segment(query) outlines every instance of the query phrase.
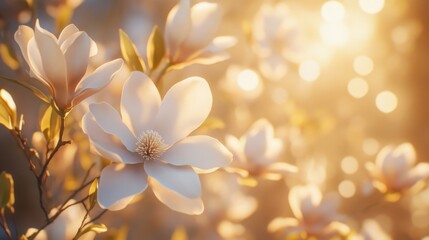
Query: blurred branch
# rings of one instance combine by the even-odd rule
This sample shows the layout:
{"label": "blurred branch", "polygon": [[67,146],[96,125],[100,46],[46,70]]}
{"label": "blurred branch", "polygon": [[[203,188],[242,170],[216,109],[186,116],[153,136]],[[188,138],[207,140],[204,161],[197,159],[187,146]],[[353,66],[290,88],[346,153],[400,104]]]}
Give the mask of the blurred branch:
{"label": "blurred branch", "polygon": [[10,230],[8,226],[6,221],[4,209],[1,209],[0,212],[1,220],[0,224],[1,226],[5,231],[5,232],[7,235],[9,239],[13,240],[13,238]]}

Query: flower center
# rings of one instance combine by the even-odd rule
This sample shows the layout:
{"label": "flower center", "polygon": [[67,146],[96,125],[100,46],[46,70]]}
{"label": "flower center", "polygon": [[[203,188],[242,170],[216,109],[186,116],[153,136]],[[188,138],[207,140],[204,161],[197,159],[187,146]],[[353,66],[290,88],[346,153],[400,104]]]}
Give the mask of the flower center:
{"label": "flower center", "polygon": [[160,157],[167,149],[167,144],[165,144],[163,139],[159,133],[155,131],[151,130],[147,130],[140,136],[137,143],[136,152],[146,161],[156,160],[160,158]]}

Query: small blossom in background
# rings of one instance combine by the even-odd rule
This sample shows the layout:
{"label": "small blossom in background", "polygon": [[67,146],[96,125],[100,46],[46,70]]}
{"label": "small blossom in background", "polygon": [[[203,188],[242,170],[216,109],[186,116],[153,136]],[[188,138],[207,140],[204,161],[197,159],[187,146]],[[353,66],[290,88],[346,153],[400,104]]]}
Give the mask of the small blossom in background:
{"label": "small blossom in background", "polygon": [[97,92],[106,86],[111,80],[114,75],[121,67],[123,61],[119,58],[102,65],[90,74],[86,74],[90,57],[94,56],[98,51],[95,43],[84,31],[80,31],[75,25],[71,24],[64,28],[58,38],[51,33],[41,27],[37,19],[34,31],[29,26],[21,25],[15,34],[15,39],[21,50],[22,54],[30,69],[30,75],[42,83],[49,91],[57,107],[62,111],[66,112],[86,98]]}
{"label": "small blossom in background", "polygon": [[156,86],[145,74],[134,71],[124,85],[121,101],[121,115],[107,103],[90,104],[89,111],[83,118],[83,128],[95,149],[100,155],[115,162],[103,169],[100,179],[98,193],[98,202],[102,207],[112,210],[118,210],[124,208],[132,199],[135,195],[141,193],[150,185],[154,193],[159,200],[174,210],[190,214],[200,214],[204,208],[201,199],[201,189],[199,177],[195,171],[208,172],[213,171],[230,163],[232,155],[218,140],[204,135],[187,137],[194,130],[202,124],[211,110],[212,100],[210,88],[204,79],[197,77],[188,78],[174,85],[166,94],[162,101]]}
{"label": "small blossom in background", "polygon": [[416,164],[416,153],[412,144],[408,143],[404,143],[396,147],[390,146],[384,147],[379,153],[376,158],[375,164],[371,162],[366,163],[367,169],[372,179],[374,187],[383,193],[394,194],[389,196],[397,196],[387,199],[397,200],[400,195],[394,195],[397,194],[401,194],[415,186],[421,181],[428,177],[429,177],[429,163],[420,163]]}
{"label": "small blossom in background", "polygon": [[[35,240],[68,240],[73,238],[77,232],[79,227],[81,223],[80,221],[84,216],[86,212],[84,208],[81,204],[75,204],[67,209],[59,215],[57,219],[43,230],[36,236]],[[96,234],[93,232],[88,232],[80,237],[79,239],[84,240],[90,240],[94,239]],[[31,228],[27,231],[26,235],[29,236],[38,230]],[[55,208],[50,212],[50,216],[54,215],[58,212]],[[74,204],[75,200],[69,200],[69,204]]]}
{"label": "small blossom in background", "polygon": [[239,139],[231,135],[226,135],[226,145],[234,155],[234,160],[230,170],[238,173],[244,177],[260,177],[272,180],[278,180],[285,176],[298,171],[296,167],[287,163],[277,161],[283,149],[283,144],[282,140],[274,137],[274,129],[270,122],[265,119],[260,119],[253,123],[248,131]]}
{"label": "small blossom in background", "polygon": [[296,186],[291,189],[289,193],[289,204],[295,218],[276,218],[269,223],[268,228],[269,232],[275,232],[284,237],[295,237],[300,240],[309,239],[313,238],[323,240],[334,239],[346,236],[350,230],[348,226],[343,223],[345,217],[337,212],[339,205],[339,199],[334,195],[329,195],[323,196],[319,188],[314,185],[306,185],[304,186]]}
{"label": "small blossom in background", "polygon": [[294,20],[288,7],[285,3],[278,3],[274,5],[270,3],[265,3],[260,9],[254,19],[252,33],[253,33],[254,49],[259,58],[259,67],[264,76],[272,80],[280,80],[287,74],[290,62],[296,60],[300,54],[301,49],[300,45],[302,44],[299,37],[299,30]]}
{"label": "small blossom in background", "polygon": [[362,225],[361,231],[356,236],[352,236],[350,240],[392,240],[392,238],[385,232],[380,224],[376,221],[372,219],[365,219]]}
{"label": "small blossom in background", "polygon": [[168,15],[165,30],[165,41],[167,49],[167,53],[170,63],[174,65],[184,63],[188,65],[192,63],[211,64],[225,60],[230,57],[224,50],[234,45],[236,41],[234,37],[226,36],[214,37],[220,25],[222,18],[222,11],[218,3],[200,2],[191,7],[191,0],[180,0],[179,4],[172,9]]}

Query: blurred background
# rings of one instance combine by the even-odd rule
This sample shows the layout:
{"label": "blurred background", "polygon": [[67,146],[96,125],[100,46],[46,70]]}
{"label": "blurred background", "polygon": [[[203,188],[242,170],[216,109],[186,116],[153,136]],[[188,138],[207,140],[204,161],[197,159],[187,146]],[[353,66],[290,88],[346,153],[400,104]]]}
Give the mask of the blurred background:
{"label": "blurred background", "polygon": [[[429,74],[429,0],[330,0],[281,0],[273,1],[254,0],[216,1],[223,9],[223,19],[217,34],[237,37],[237,45],[227,50],[231,56],[228,60],[211,65],[194,64],[185,68],[167,73],[164,79],[168,86],[189,76],[197,75],[206,78],[213,92],[214,102],[210,117],[218,123],[214,126],[198,130],[225,142],[225,134],[241,137],[257,119],[265,118],[272,123],[277,137],[283,140],[285,148],[278,160],[299,166],[299,173],[279,181],[259,180],[256,188],[238,184],[236,177],[224,171],[202,176],[205,211],[201,216],[188,216],[174,212],[161,204],[150,191],[146,191],[141,199],[119,212],[108,212],[102,219],[112,232],[99,235],[97,239],[106,239],[114,233],[125,232],[129,239],[166,239],[185,233],[189,239],[273,239],[277,236],[267,231],[267,224],[276,217],[294,217],[288,202],[288,191],[295,185],[316,184],[324,194],[337,194],[342,200],[338,212],[346,216],[345,223],[356,233],[360,232],[366,220],[375,220],[392,239],[429,239],[429,189],[425,186],[416,192],[404,194],[399,201],[389,202],[371,186],[371,179],[365,167],[366,162],[374,162],[379,151],[385,146],[410,142],[415,148],[418,162],[429,162],[429,111],[428,104]],[[58,36],[58,28],[72,22],[97,42],[99,53],[92,61],[93,68],[120,56],[118,28],[123,29],[134,42],[140,53],[144,55],[147,39],[155,24],[163,30],[168,12],[179,1],[167,0],[45,0],[33,1],[35,11],[23,0],[0,0],[0,75],[24,81],[32,81],[26,72],[26,66],[13,36],[20,23],[33,27],[34,11],[44,27]],[[2,127],[0,131],[0,171],[6,170],[14,176],[16,196],[16,212],[12,219],[19,233],[23,233],[29,227],[39,227],[43,219],[37,204],[37,186],[23,155],[6,129]],[[0,80],[0,87],[10,92],[25,120],[24,134],[29,140],[38,127],[41,111],[47,106],[28,91],[15,84]],[[118,102],[121,85],[127,76],[119,75],[109,87],[95,96],[92,101],[100,100]],[[80,118],[85,109],[84,104],[73,111],[72,127],[79,129]],[[72,166],[73,172],[79,172],[83,166]],[[99,161],[95,156],[89,161]],[[229,211],[234,206],[239,210]]]}

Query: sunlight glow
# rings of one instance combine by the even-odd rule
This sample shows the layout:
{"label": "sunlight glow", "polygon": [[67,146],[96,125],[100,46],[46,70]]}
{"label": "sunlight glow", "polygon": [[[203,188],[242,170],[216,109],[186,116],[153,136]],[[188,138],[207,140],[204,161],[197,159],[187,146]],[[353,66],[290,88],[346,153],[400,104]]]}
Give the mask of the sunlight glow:
{"label": "sunlight glow", "polygon": [[349,37],[349,31],[347,27],[344,23],[338,22],[340,23],[334,23],[326,22],[324,23],[323,23],[320,29],[320,34],[323,42],[328,45],[331,46],[337,47],[342,46],[346,43]]}

